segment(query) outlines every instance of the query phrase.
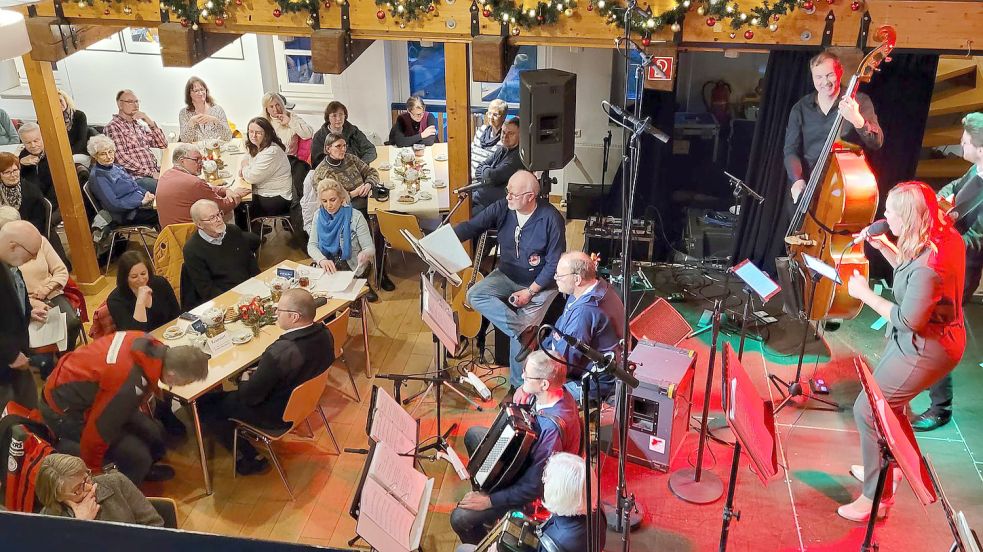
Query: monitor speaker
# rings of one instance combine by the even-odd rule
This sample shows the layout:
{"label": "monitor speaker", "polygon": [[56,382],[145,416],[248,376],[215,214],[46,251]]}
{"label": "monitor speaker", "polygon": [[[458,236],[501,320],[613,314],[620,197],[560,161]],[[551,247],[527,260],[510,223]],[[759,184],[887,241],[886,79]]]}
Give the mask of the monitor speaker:
{"label": "monitor speaker", "polygon": [[576,74],[554,69],[545,69],[520,72],[520,157],[527,170],[534,171],[560,169],[573,159],[576,103]]}

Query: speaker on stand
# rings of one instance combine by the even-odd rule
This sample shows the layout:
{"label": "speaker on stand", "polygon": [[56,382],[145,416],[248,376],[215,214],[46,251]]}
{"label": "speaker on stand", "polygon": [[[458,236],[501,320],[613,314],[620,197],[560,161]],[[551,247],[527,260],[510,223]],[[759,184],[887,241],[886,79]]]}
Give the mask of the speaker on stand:
{"label": "speaker on stand", "polygon": [[573,159],[576,104],[576,74],[554,69],[544,69],[520,72],[520,108],[519,112],[520,130],[520,160],[529,171],[542,171],[541,182],[541,195],[548,197],[553,180],[548,175],[549,170],[562,168]]}

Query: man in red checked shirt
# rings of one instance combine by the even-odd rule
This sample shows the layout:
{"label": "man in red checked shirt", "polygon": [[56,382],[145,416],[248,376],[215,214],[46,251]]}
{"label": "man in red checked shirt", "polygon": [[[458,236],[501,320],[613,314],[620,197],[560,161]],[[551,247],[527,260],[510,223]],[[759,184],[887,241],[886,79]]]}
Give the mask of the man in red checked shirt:
{"label": "man in red checked shirt", "polygon": [[119,111],[104,128],[104,134],[113,140],[116,146],[116,162],[132,175],[138,184],[149,192],[156,194],[157,180],[160,174],[159,163],[151,148],[166,148],[168,142],[163,132],[151,118],[140,110],[140,101],[131,90],[125,89],[117,93],[116,100]]}

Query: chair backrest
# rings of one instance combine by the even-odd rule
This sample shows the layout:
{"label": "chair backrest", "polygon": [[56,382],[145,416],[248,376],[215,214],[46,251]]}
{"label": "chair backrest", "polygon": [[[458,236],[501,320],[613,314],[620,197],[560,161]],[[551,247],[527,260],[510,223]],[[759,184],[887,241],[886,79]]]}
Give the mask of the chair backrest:
{"label": "chair backrest", "polygon": [[326,387],[328,375],[327,369],[320,374],[308,380],[295,388],[290,397],[284,411],[283,420],[291,425],[289,432],[313,413]]}
{"label": "chair backrest", "polygon": [[103,208],[101,206],[94,196],[91,190],[89,180],[83,184],[82,189],[84,194],[93,208],[97,212]]}
{"label": "chair backrest", "polygon": [[182,223],[169,225],[163,228],[158,235],[153,247],[153,262],[155,271],[169,282],[173,289],[176,297],[181,297],[181,272],[183,265],[183,249],[187,241],[196,231],[195,223]]}
{"label": "chair backrest", "polygon": [[376,215],[380,230],[384,238],[393,249],[410,252],[414,251],[409,241],[404,238],[399,230],[406,229],[414,236],[418,239],[423,238],[423,232],[416,217],[412,215],[392,212],[383,210],[378,210]]}
{"label": "chair backrest", "polygon": [[42,196],[42,200],[45,207],[45,237],[50,240],[51,235],[51,231],[53,212],[53,206],[50,200]]}
{"label": "chair backrest", "polygon": [[346,308],[344,311],[336,315],[334,319],[326,323],[326,327],[332,336],[334,348],[334,355],[336,359],[343,354],[343,349],[349,338],[348,329],[348,324],[350,317],[350,308]]}
{"label": "chair backrest", "polygon": [[176,503],[172,498],[162,497],[147,497],[148,500],[163,520],[165,528],[178,529],[177,514],[177,508]]}

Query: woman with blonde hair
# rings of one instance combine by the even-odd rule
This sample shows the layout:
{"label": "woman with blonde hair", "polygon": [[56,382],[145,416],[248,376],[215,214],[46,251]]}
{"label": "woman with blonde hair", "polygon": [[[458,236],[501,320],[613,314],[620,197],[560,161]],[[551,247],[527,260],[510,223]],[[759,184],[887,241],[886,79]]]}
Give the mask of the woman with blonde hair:
{"label": "woman with blonde hair", "polygon": [[478,165],[490,158],[500,142],[502,128],[505,121],[508,108],[508,104],[504,100],[496,99],[489,103],[484,119],[484,124],[476,130],[471,148],[471,173],[473,178]]}
{"label": "woman with blonde hair", "polygon": [[151,503],[127,477],[116,471],[93,476],[81,458],[72,455],[53,453],[43,459],[37,474],[35,490],[37,497],[43,508],[41,513],[46,515],[162,527],[165,523]]}
{"label": "woman with blonde hair", "polygon": [[[909,401],[955,368],[965,351],[966,337],[961,300],[965,270],[965,246],[960,236],[940,210],[933,190],[923,182],[902,182],[888,193],[884,216],[897,242],[892,242],[886,235],[870,236],[869,227],[860,234],[894,267],[893,300],[881,296],[870,289],[866,278],[855,271],[848,283],[848,293],[863,302],[891,324],[885,349],[872,374],[901,423],[908,423],[904,410]],[[854,416],[860,435],[863,464],[851,466],[851,474],[863,482],[863,493],[857,500],[838,509],[839,516],[862,523],[869,518],[881,468],[880,450],[871,407],[863,391],[854,403]],[[885,516],[894,499],[894,491],[901,474],[887,473],[884,480],[895,483],[885,485],[877,518]]]}
{"label": "woman with blonde hair", "polygon": [[58,89],[59,101],[68,135],[74,162],[87,168],[92,161],[86,149],[89,136],[89,130],[86,114],[77,108],[71,96],[62,89]]}
{"label": "woman with blonde hair", "polygon": [[205,82],[197,76],[191,76],[186,84],[184,94],[185,106],[179,112],[180,142],[192,143],[212,139],[227,141],[232,138],[232,133],[227,116],[222,107],[215,103]]}
{"label": "woman with blonde hair", "polygon": [[281,142],[285,145],[287,155],[299,158],[304,161],[309,163],[310,151],[303,155],[298,151],[301,141],[312,139],[314,132],[311,126],[301,117],[288,110],[286,106],[286,99],[281,94],[271,92],[264,95],[262,99],[263,110],[261,116],[270,123]]}
{"label": "woman with blonde hair", "polygon": [[[363,214],[351,206],[350,197],[344,186],[334,179],[322,179],[317,186],[317,195],[320,205],[315,214],[310,229],[307,250],[315,264],[330,274],[340,270],[354,270],[357,278],[370,274],[375,255],[375,248],[370,228]],[[373,302],[378,299],[377,294],[370,289],[368,299]]]}

